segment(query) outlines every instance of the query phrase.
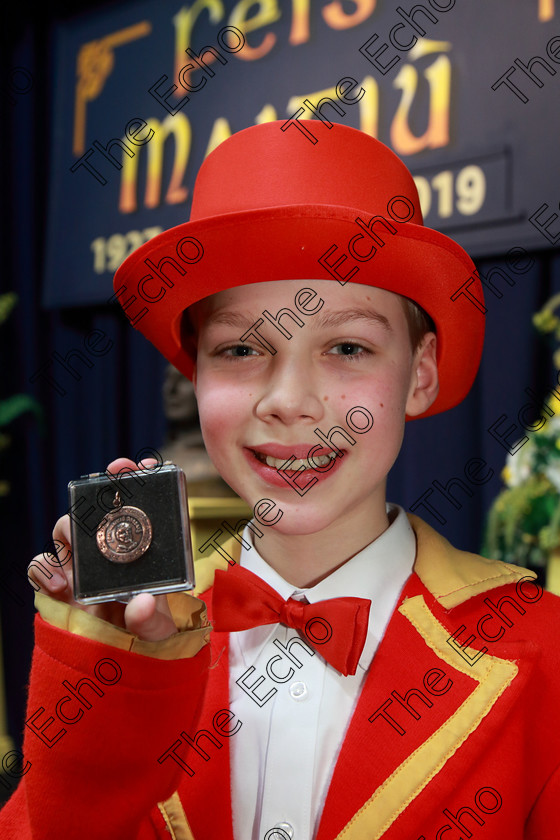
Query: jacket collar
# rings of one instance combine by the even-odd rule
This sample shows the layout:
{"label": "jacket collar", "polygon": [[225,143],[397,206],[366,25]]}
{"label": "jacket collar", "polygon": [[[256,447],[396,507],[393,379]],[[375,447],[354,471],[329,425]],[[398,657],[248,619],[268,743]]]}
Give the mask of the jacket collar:
{"label": "jacket collar", "polygon": [[[474,554],[456,549],[445,539],[420,518],[412,514],[407,514],[417,540],[417,551],[414,570],[426,588],[444,609],[456,607],[473,597],[524,577],[536,577],[535,573],[523,568],[495,560],[490,560]],[[197,585],[193,594],[200,595],[213,585],[214,574],[217,569],[227,569],[229,562],[216,551],[211,556],[198,560],[195,566]],[[238,563],[240,555],[240,544],[236,542],[231,551],[232,558]]]}
{"label": "jacket collar", "polygon": [[[532,574],[519,568],[454,549],[449,542],[416,516],[408,515],[418,543],[414,573],[409,579],[366,679],[334,769],[317,836],[319,840],[359,840],[379,838],[398,820],[403,835],[415,836],[419,817],[430,798],[429,784],[436,775],[440,801],[452,800],[457,771],[440,773],[467,741],[470,745],[461,767],[470,767],[483,759],[487,746],[507,728],[508,715],[529,680],[535,653],[525,643],[512,645],[507,660],[488,653],[476,662],[466,664],[448,645],[449,630],[428,605],[431,595],[445,612],[487,591]],[[229,792],[229,743],[213,759],[212,773],[189,779],[185,790],[194,837],[203,837],[209,798],[217,788]],[[407,738],[400,737],[386,720],[374,717],[396,688],[404,696],[408,688],[422,685],[422,676],[439,669],[442,686],[447,679],[453,683],[449,691],[433,699],[432,707],[426,710],[422,704],[416,721],[394,701],[391,710],[407,731]],[[211,641],[214,666],[201,720],[210,720],[216,709],[228,704],[228,633],[213,633]],[[216,554],[197,563],[198,593],[211,588],[215,570],[227,568],[227,561]],[[226,799],[219,836],[232,840],[230,798]],[[485,738],[475,736],[483,722]],[[230,552],[237,562],[240,549]],[[474,659],[475,650],[464,648]],[[360,773],[355,773],[358,754]]]}

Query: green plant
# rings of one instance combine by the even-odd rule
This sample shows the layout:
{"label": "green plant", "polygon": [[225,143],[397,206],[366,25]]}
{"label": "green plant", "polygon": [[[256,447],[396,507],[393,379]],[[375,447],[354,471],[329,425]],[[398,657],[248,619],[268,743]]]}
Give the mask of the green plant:
{"label": "green plant", "polygon": [[[34,398],[27,394],[16,394],[0,401],[0,429],[3,429],[28,410],[34,412],[39,421],[43,424],[44,418],[42,407]],[[11,291],[0,296],[0,324],[6,321],[17,303],[18,299],[17,295]],[[8,448],[11,442],[11,437],[3,431],[0,431],[0,452]],[[8,495],[10,488],[9,481],[0,478],[0,497]]]}
{"label": "green plant", "polygon": [[[528,440],[520,446],[515,454],[508,455],[502,474],[506,487],[495,500],[489,512],[482,554],[524,566],[544,567],[552,550],[560,547],[560,401],[548,400],[541,413],[543,423],[538,431],[527,433]],[[533,325],[553,342],[560,342],[560,319],[555,311],[560,307],[560,294],[552,297],[533,318]],[[554,365],[560,370],[560,347],[553,352]]]}

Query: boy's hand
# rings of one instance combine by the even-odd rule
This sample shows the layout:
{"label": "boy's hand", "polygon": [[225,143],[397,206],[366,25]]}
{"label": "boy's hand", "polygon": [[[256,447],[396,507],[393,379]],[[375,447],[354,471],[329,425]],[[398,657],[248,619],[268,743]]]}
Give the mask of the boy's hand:
{"label": "boy's hand", "polygon": [[[73,572],[71,558],[71,531],[69,514],[65,514],[56,522],[53,532],[53,539],[60,559],[58,567],[53,567],[53,560],[46,562],[53,576],[46,580],[44,576],[39,580],[35,572],[37,566],[31,564],[28,568],[28,575],[42,592],[120,627],[124,628],[146,641],[157,641],[162,640],[176,633],[177,629],[170,612],[165,594],[154,596],[148,593],[142,593],[133,597],[129,603],[125,605],[116,601],[90,605],[82,605],[75,601],[73,595]],[[133,461],[120,457],[109,464],[106,471],[116,474],[124,468],[136,469],[158,463],[156,459],[144,459],[136,465]],[[38,555],[33,560],[44,565],[45,559],[43,555]]]}

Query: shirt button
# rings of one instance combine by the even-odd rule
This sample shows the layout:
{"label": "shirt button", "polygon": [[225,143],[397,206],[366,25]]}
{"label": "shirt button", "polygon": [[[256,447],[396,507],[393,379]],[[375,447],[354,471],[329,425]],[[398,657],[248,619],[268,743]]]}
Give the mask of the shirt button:
{"label": "shirt button", "polygon": [[275,825],[265,836],[266,840],[292,840],[294,833],[292,825],[286,822],[282,822]]}
{"label": "shirt button", "polygon": [[289,688],[289,692],[292,698],[298,701],[305,700],[308,695],[308,690],[306,684],[303,682],[293,682]]}

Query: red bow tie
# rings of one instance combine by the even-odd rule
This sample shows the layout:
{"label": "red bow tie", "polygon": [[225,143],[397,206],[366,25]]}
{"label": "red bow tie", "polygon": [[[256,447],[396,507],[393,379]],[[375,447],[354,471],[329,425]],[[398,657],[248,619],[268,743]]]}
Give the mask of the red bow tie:
{"label": "red bow tie", "polygon": [[358,663],[366,638],[371,600],[354,597],[344,597],[329,599],[313,604],[305,604],[292,598],[285,601],[269,586],[256,575],[237,564],[226,571],[216,571],[215,575],[212,602],[214,630],[225,632],[237,631],[267,624],[281,623],[301,632],[308,643],[327,661],[343,675],[355,674]]}

